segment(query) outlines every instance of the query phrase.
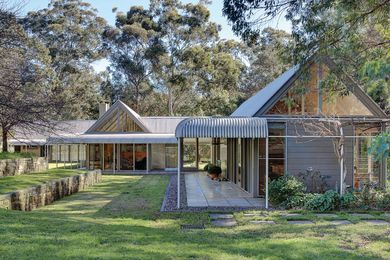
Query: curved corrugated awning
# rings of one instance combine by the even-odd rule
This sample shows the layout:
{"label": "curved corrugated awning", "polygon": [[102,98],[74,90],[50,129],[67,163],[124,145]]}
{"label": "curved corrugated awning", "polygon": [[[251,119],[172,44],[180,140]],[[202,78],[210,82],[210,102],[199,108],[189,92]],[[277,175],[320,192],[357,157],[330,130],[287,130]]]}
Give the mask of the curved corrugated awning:
{"label": "curved corrugated awning", "polygon": [[202,118],[190,118],[182,121],[176,128],[175,136],[179,138],[193,138],[197,137],[220,138],[263,138],[268,136],[267,120],[263,118],[241,117],[206,117]]}

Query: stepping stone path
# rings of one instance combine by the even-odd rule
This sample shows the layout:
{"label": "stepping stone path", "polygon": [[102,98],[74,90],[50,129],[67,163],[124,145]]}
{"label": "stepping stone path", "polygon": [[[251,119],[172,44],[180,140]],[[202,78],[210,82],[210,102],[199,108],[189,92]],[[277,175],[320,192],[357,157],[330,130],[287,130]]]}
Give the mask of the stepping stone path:
{"label": "stepping stone path", "polygon": [[254,217],[259,216],[264,217],[268,215],[261,213],[244,213],[243,216],[246,217]]}
{"label": "stepping stone path", "polygon": [[349,215],[356,217],[358,217],[364,219],[369,219],[374,218],[373,215],[364,213],[352,213]]}
{"label": "stepping stone path", "polygon": [[249,221],[250,224],[275,224],[275,222],[273,221],[259,220],[255,220],[253,221]]}
{"label": "stepping stone path", "polygon": [[290,213],[282,215],[284,217],[301,217],[302,215],[303,214],[293,213]]}
{"label": "stepping stone path", "polygon": [[315,215],[318,217],[327,218],[336,218],[339,216],[335,214],[323,213],[319,213]]}
{"label": "stepping stone path", "polygon": [[232,214],[209,214],[209,217],[212,219],[211,224],[218,227],[232,227],[237,225],[237,223]]}
{"label": "stepping stone path", "polygon": [[333,220],[335,221],[330,221],[330,224],[337,225],[348,225],[353,223],[347,220]]}
{"label": "stepping stone path", "polygon": [[361,222],[375,225],[390,225],[390,223],[386,221],[382,220],[365,220]]}
{"label": "stepping stone path", "polygon": [[235,217],[231,214],[209,214],[209,217],[214,220],[219,219],[232,219]]}
{"label": "stepping stone path", "polygon": [[288,222],[288,224],[299,224],[297,225],[304,224],[315,224],[311,221],[305,220],[291,220],[286,222]]}

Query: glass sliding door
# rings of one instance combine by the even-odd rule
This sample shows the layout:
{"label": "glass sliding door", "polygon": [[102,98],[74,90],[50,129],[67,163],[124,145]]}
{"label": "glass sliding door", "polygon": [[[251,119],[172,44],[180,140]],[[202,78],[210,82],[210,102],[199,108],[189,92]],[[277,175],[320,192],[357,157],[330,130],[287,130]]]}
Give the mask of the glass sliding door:
{"label": "glass sliding door", "polygon": [[166,144],[165,149],[165,164],[166,168],[177,168],[178,157],[177,150],[178,148],[176,144]]}
{"label": "glass sliding door", "polygon": [[120,170],[134,170],[134,159],[133,144],[121,144],[120,147]]}
{"label": "glass sliding door", "polygon": [[163,170],[165,167],[165,145],[163,144],[152,144],[151,147],[151,169],[154,170]]}
{"label": "glass sliding door", "polygon": [[89,147],[89,169],[102,169],[101,164],[102,160],[101,159],[102,148],[103,148],[101,144],[90,144]]}
{"label": "glass sliding door", "polygon": [[104,170],[113,170],[114,160],[114,145],[112,144],[104,144]]}
{"label": "glass sliding door", "polygon": [[135,170],[146,170],[147,168],[147,145],[145,144],[136,144],[135,147]]}
{"label": "glass sliding door", "polygon": [[212,149],[212,139],[210,138],[199,138],[198,141],[198,159],[199,157],[198,164],[198,168],[199,170],[203,170],[206,164],[213,162],[212,161],[212,155],[211,157]]}
{"label": "glass sliding door", "polygon": [[219,158],[218,158],[220,166],[222,170],[222,175],[223,177],[227,177],[227,152],[228,154],[227,145],[227,139],[220,139],[220,146],[219,150],[220,150],[219,154]]}
{"label": "glass sliding door", "polygon": [[195,169],[197,168],[197,139],[195,138],[184,138],[183,141],[183,166],[184,168]]}

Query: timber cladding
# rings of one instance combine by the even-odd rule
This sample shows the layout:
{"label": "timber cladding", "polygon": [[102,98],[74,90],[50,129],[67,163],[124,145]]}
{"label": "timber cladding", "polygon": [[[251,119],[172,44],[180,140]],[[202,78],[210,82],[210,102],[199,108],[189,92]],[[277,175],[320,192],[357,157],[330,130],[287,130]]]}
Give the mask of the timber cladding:
{"label": "timber cladding", "polygon": [[34,172],[42,172],[47,170],[48,168],[48,163],[46,158],[44,157],[40,157],[36,158],[26,158],[12,159],[8,159],[0,160],[0,177],[7,176],[14,176],[31,173]]}
{"label": "timber cladding", "polygon": [[10,192],[0,196],[0,208],[6,209],[26,211],[30,211],[42,206],[49,205],[55,201],[83,190],[88,187],[100,182],[102,179],[102,174],[100,170],[96,170],[94,171],[90,171],[86,173],[76,175],[48,182],[21,190]]}

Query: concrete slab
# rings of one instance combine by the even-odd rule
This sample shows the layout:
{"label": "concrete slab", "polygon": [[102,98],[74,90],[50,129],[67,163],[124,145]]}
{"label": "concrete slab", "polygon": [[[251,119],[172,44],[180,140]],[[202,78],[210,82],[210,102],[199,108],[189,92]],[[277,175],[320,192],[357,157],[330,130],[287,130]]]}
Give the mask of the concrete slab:
{"label": "concrete slab", "polygon": [[314,215],[318,216],[316,217],[325,218],[336,218],[339,216],[335,214],[325,213],[319,213]]}
{"label": "concrete slab", "polygon": [[209,217],[212,219],[232,219],[235,217],[231,214],[209,214]]}
{"label": "concrete slab", "polygon": [[386,221],[382,220],[364,220],[360,222],[374,225],[390,225],[390,223]]}
{"label": "concrete slab", "polygon": [[241,208],[250,207],[265,207],[265,201],[261,198],[254,198],[247,192],[243,190],[237,185],[233,183],[224,181],[213,181],[203,172],[198,172],[185,174],[185,178],[187,197],[187,205],[190,207],[243,207]]}
{"label": "concrete slab", "polygon": [[222,227],[233,227],[237,225],[237,222],[233,219],[217,219],[219,220],[215,220],[211,221],[211,223],[213,226]]}
{"label": "concrete slab", "polygon": [[348,225],[353,223],[347,220],[332,220],[334,221],[330,221],[329,223],[335,225]]}
{"label": "concrete slab", "polygon": [[352,213],[349,215],[356,217],[358,217],[362,219],[370,219],[374,218],[374,216],[370,214],[362,213]]}
{"label": "concrete slab", "polygon": [[287,221],[288,223],[289,224],[299,224],[297,225],[306,224],[315,224],[311,221],[305,220],[291,220]]}
{"label": "concrete slab", "polygon": [[249,221],[250,224],[256,224],[254,225],[263,224],[275,224],[275,223],[274,221],[260,220],[252,220],[254,221]]}
{"label": "concrete slab", "polygon": [[227,200],[230,206],[237,207],[249,207],[252,205],[244,198],[228,198]]}
{"label": "concrete slab", "polygon": [[210,198],[207,200],[208,206],[215,207],[227,207],[231,206],[229,202],[225,199],[210,199]]}

